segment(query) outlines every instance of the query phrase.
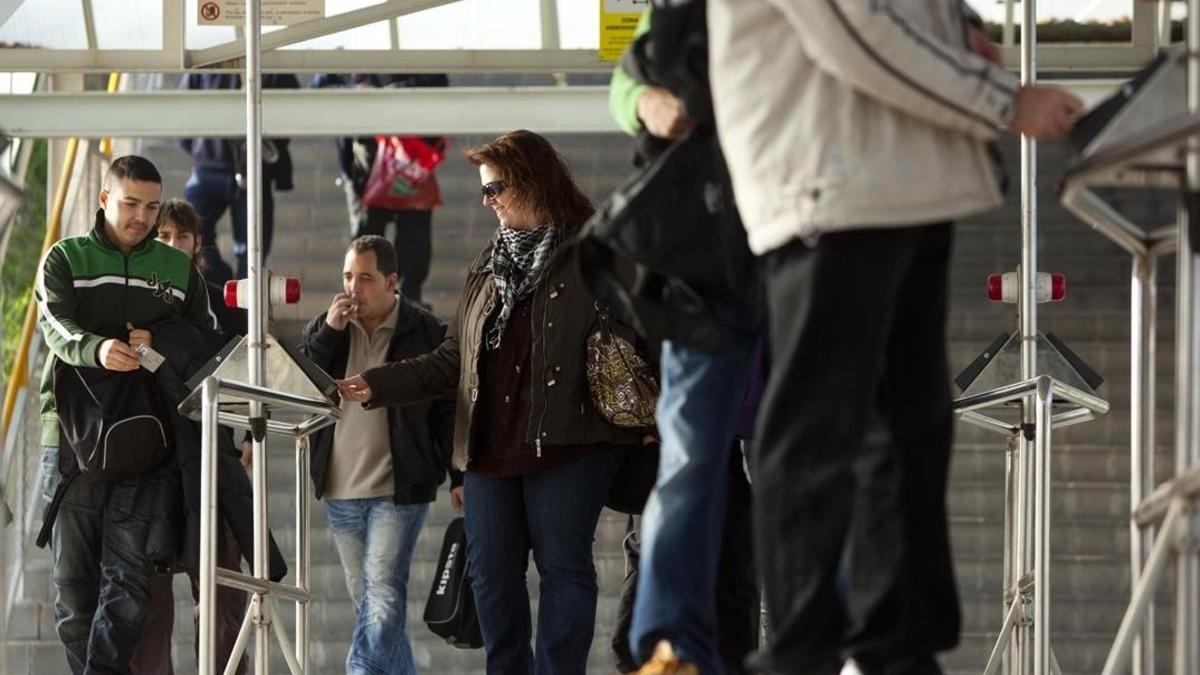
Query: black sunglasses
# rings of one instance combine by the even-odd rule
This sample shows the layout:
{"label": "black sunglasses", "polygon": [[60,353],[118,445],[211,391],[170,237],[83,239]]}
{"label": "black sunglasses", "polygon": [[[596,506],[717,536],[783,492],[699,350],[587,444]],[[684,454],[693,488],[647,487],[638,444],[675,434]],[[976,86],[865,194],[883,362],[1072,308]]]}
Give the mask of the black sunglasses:
{"label": "black sunglasses", "polygon": [[505,182],[501,180],[496,180],[482,185],[481,192],[484,197],[490,199],[494,199],[504,192],[507,186]]}

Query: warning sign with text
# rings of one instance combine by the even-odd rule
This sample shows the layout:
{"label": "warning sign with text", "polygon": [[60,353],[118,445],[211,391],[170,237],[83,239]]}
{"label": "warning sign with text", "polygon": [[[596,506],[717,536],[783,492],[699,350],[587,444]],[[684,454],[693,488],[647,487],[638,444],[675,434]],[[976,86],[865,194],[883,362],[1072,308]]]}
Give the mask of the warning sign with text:
{"label": "warning sign with text", "polygon": [[618,61],[625,48],[632,42],[642,12],[646,7],[649,0],[600,0],[600,21],[599,58],[603,61]]}
{"label": "warning sign with text", "polygon": [[[261,21],[263,25],[292,25],[325,17],[325,0],[261,0]],[[247,0],[198,0],[198,25],[244,25]]]}

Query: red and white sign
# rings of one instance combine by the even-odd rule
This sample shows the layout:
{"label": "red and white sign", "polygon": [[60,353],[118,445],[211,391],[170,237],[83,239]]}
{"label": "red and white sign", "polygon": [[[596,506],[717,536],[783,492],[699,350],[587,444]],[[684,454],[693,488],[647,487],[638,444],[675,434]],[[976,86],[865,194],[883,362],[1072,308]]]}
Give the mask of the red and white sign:
{"label": "red and white sign", "polygon": [[199,13],[201,18],[201,22],[215,22],[220,18],[222,13],[220,5],[216,2],[208,1],[202,3],[199,8]]}

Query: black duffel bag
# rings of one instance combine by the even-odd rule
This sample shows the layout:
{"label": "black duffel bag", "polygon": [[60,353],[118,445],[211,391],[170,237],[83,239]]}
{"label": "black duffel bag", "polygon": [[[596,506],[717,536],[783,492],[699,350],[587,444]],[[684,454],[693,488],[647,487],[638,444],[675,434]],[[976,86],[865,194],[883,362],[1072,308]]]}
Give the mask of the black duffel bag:
{"label": "black duffel bag", "polygon": [[483,647],[483,642],[473,594],[466,551],[467,547],[463,517],[458,517],[447,526],[435,576],[425,608],[423,618],[432,632],[441,637],[449,644],[458,648],[471,649]]}

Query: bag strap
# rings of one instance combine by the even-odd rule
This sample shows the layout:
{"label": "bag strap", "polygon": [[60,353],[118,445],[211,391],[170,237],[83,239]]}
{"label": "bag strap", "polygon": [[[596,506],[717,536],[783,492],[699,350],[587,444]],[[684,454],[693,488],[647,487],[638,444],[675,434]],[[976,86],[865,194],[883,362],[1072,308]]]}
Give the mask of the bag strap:
{"label": "bag strap", "polygon": [[68,474],[62,477],[51,502],[48,506],[44,515],[42,526],[35,541],[37,548],[45,548],[50,539],[54,523],[68,488],[81,473],[76,466]]}

